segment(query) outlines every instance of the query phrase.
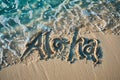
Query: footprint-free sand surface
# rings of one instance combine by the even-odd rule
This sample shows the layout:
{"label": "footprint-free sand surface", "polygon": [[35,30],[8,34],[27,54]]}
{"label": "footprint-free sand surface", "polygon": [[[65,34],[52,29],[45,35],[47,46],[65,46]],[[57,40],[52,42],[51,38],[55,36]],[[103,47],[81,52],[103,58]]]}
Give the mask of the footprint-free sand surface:
{"label": "footprint-free sand surface", "polygon": [[63,61],[59,59],[51,59],[47,61],[43,60],[39,60],[35,61],[34,60],[30,62],[27,65],[23,63],[17,64],[6,68],[1,71],[0,72],[0,80],[120,80],[120,60],[120,36],[110,35],[109,34],[103,35],[102,33],[98,32],[99,33],[94,33],[86,34],[83,36],[90,38],[96,38],[100,40],[101,41],[100,45],[101,45],[103,51],[103,55],[102,64],[98,64],[95,68],[93,65],[93,62],[91,61],[87,61],[87,64],[85,60],[77,60],[75,63],[71,64],[65,61]]}

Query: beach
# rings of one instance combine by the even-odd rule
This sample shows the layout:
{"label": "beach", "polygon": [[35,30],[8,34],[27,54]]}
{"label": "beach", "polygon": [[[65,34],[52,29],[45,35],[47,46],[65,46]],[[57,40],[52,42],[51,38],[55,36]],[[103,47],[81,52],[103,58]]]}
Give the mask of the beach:
{"label": "beach", "polygon": [[104,35],[100,33],[93,34],[91,33],[92,34],[87,34],[86,37],[89,37],[96,38],[96,37],[101,40],[101,44],[104,54],[103,61],[102,59],[102,64],[100,64],[95,67],[93,65],[92,61],[87,61],[87,63],[86,64],[85,60],[79,60],[77,61],[73,64],[71,64],[65,61],[63,61],[59,59],[51,59],[47,61],[33,61],[26,65],[27,64],[22,63],[14,65],[10,67],[3,69],[5,70],[0,71],[0,80],[29,80],[27,79],[32,80],[88,80],[86,79],[93,80],[119,80],[120,78],[120,72],[119,68],[120,66],[119,59],[120,53],[119,55],[120,50],[119,48],[120,42],[119,44],[120,38],[112,35]]}
{"label": "beach", "polygon": [[120,80],[120,71],[119,69],[120,65],[119,59],[120,53],[120,0],[58,0],[24,0],[26,1],[20,0],[2,0],[0,3],[0,80]]}

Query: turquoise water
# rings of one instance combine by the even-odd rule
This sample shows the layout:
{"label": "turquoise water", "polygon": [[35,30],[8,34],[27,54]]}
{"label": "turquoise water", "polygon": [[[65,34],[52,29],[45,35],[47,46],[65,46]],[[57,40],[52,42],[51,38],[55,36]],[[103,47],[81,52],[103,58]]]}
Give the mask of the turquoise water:
{"label": "turquoise water", "polygon": [[[22,52],[19,52],[19,49],[23,49],[26,43],[29,42],[31,36],[35,33],[39,31],[40,29],[45,30],[51,30],[49,29],[56,30],[63,30],[67,28],[68,30],[75,27],[80,27],[80,28],[89,26],[93,28],[97,28],[99,31],[103,31],[110,30],[115,34],[119,34],[120,32],[120,1],[118,0],[0,0],[0,51],[1,49],[0,55],[0,59],[1,61],[6,49],[10,50],[14,55],[20,57],[20,56]],[[14,49],[16,46],[18,49],[18,50]],[[14,47],[12,46],[10,45],[14,45]]]}
{"label": "turquoise water", "polygon": [[[101,17],[104,16],[103,19],[104,18],[108,16],[106,14],[114,13],[113,14],[113,15],[117,16],[118,19],[120,15],[119,6],[120,2],[117,1],[119,0],[24,0],[26,1],[20,0],[1,0],[0,3],[0,30],[2,30],[1,32],[3,31],[6,26],[6,24],[8,24],[14,28],[22,24],[24,25],[29,24],[34,21],[38,19],[44,22],[45,21],[50,21],[54,20],[55,22],[55,19],[59,18],[60,13],[64,11],[65,13],[67,9],[69,11],[70,11],[76,7],[76,6],[80,8],[78,9],[81,9],[81,14],[83,14],[82,17],[87,16],[93,16],[98,15],[96,16]],[[102,8],[108,10],[108,12],[106,12],[105,17],[104,15],[103,13],[99,14],[101,11],[102,13]],[[37,21],[33,23],[36,25]],[[118,13],[115,13],[113,12],[115,11]],[[114,9],[115,9],[117,10],[113,10]],[[91,18],[86,18],[89,19]],[[19,20],[16,20],[17,19]]]}

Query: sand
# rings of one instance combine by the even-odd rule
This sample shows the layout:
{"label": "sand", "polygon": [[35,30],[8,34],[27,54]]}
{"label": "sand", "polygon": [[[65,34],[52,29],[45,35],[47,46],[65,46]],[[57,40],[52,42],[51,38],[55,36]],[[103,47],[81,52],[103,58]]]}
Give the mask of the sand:
{"label": "sand", "polygon": [[[1,4],[0,9],[0,49],[0,80],[120,80],[120,69],[119,71],[120,65],[119,61],[120,51],[120,22],[120,11],[119,7],[120,3],[120,0],[103,0],[99,1],[93,0],[61,0],[57,1],[53,0],[48,1],[42,0],[20,1],[14,0],[11,2],[6,0],[4,1],[0,1]],[[98,49],[102,49],[102,57],[100,58]],[[16,3],[16,9],[15,6],[10,6]],[[39,60],[41,56],[44,60]],[[89,61],[89,56],[92,56]],[[83,60],[80,59],[82,55]],[[66,60],[59,60],[64,58]],[[102,62],[101,65],[97,63]],[[38,49],[33,51],[32,49]],[[61,57],[58,60],[57,57]],[[43,31],[41,34],[40,30]],[[34,53],[30,55],[30,53]],[[57,55],[53,55],[57,53]],[[73,54],[77,53],[77,55]],[[83,46],[83,48],[80,47]]]}
{"label": "sand", "polygon": [[17,64],[6,68],[1,71],[0,72],[0,80],[119,80],[120,78],[120,69],[119,71],[120,65],[120,61],[119,63],[120,57],[119,59],[120,53],[120,36],[111,35],[107,34],[108,35],[103,35],[102,33],[98,32],[99,33],[94,33],[86,34],[83,36],[90,38],[96,38],[100,40],[101,41],[100,45],[101,45],[103,51],[103,55],[102,64],[100,64],[95,67],[93,66],[93,62],[91,61],[87,61],[87,64],[85,60],[77,60],[75,63],[71,64],[65,61],[63,61],[59,59],[51,59],[47,61],[43,60],[32,61],[28,64],[27,65],[23,63]]}

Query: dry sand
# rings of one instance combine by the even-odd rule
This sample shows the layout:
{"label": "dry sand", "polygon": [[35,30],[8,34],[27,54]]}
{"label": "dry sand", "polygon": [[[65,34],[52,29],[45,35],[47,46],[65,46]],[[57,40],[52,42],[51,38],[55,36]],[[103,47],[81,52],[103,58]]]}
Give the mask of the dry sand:
{"label": "dry sand", "polygon": [[99,32],[100,33],[92,33],[84,35],[85,37],[92,38],[96,38],[100,40],[101,41],[100,45],[101,45],[103,51],[103,55],[102,64],[98,65],[95,68],[93,65],[92,61],[87,61],[87,63],[86,64],[85,60],[79,60],[72,64],[67,63],[69,62],[58,60],[60,59],[51,59],[47,61],[35,61],[31,62],[27,65],[26,65],[22,63],[9,67],[6,68],[1,71],[0,72],[0,80],[120,80],[120,69],[119,71],[120,65],[120,61],[119,63],[120,57],[119,59],[120,55],[120,36],[115,36],[107,34],[108,35],[104,35]]}

